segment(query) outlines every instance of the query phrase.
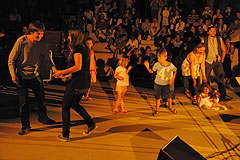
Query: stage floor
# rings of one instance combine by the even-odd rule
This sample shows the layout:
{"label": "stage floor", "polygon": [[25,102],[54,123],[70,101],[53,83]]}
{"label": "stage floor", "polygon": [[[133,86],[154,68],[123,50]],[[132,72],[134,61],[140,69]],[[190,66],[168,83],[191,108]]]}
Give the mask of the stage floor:
{"label": "stage floor", "polygon": [[[240,151],[239,143],[240,141],[240,99],[234,90],[227,90],[228,95],[234,99],[224,103],[229,110],[223,111],[205,110],[193,105],[189,99],[183,94],[182,88],[176,88],[176,105],[174,106],[178,112],[175,116],[167,108],[161,107],[159,117],[153,117],[152,114],[155,108],[155,100],[153,90],[141,87],[130,85],[125,98],[125,108],[129,112],[126,114],[120,113],[113,115],[112,111],[117,95],[115,89],[115,80],[111,80],[107,82],[99,81],[91,87],[91,91],[90,95],[94,101],[82,101],[82,104],[94,119],[99,127],[89,135],[83,135],[82,133],[87,130],[87,127],[83,122],[81,117],[71,110],[71,129],[70,142],[63,142],[56,139],[56,136],[61,133],[61,107],[62,99],[65,87],[63,85],[49,84],[45,87],[48,113],[49,117],[55,119],[58,123],[54,125],[43,125],[37,122],[37,114],[34,108],[35,102],[30,98],[32,110],[31,115],[31,126],[33,131],[26,135],[20,137],[17,133],[21,127],[19,117],[12,116],[6,117],[0,119],[0,159],[3,160],[34,160],[38,159],[45,160],[110,160],[156,160],[161,149],[177,135],[186,143],[205,158],[214,159],[222,159],[227,158],[236,160],[239,159]],[[11,115],[12,112],[17,109],[17,100],[15,87],[9,85],[8,89],[0,92],[1,111],[4,112],[4,107],[12,109],[5,113]]]}

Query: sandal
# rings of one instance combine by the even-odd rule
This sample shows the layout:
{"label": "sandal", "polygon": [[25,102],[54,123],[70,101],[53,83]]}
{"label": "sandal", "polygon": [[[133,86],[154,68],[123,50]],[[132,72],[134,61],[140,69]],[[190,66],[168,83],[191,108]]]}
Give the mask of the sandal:
{"label": "sandal", "polygon": [[120,110],[121,113],[127,113],[129,111],[125,110]]}
{"label": "sandal", "polygon": [[153,116],[157,117],[159,115],[159,111],[155,111],[153,114]]}
{"label": "sandal", "polygon": [[194,96],[192,100],[192,104],[194,105],[198,105],[198,102],[196,96]]}
{"label": "sandal", "polygon": [[172,107],[168,107],[169,110],[174,114],[178,113],[177,112],[177,110],[176,109]]}
{"label": "sandal", "polygon": [[187,98],[191,99],[191,94],[189,90],[187,88],[184,93],[187,97]]}
{"label": "sandal", "polygon": [[115,114],[119,113],[118,112],[118,110],[114,109],[113,109],[112,113]]}
{"label": "sandal", "polygon": [[87,96],[86,98],[85,96],[85,100],[89,101],[93,101],[91,97]]}

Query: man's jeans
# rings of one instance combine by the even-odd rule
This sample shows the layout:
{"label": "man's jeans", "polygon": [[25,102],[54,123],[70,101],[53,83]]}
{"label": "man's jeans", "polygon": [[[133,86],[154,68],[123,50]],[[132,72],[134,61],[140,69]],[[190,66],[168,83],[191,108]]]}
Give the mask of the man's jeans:
{"label": "man's jeans", "polygon": [[225,76],[225,75],[222,63],[220,62],[215,62],[215,61],[211,64],[210,64],[206,62],[205,64],[206,68],[206,72],[207,80],[208,84],[210,84],[210,75],[213,68],[214,73],[216,77],[216,79],[218,86],[219,92],[222,97],[225,97],[226,95],[226,88],[224,80]]}
{"label": "man's jeans", "polygon": [[18,78],[19,80],[16,86],[19,100],[20,112],[22,127],[23,128],[30,127],[29,115],[30,113],[28,103],[28,89],[32,89],[33,92],[35,96],[37,103],[38,110],[38,114],[39,118],[47,118],[47,114],[45,101],[44,90],[43,84],[41,79],[39,76],[32,79],[23,79],[19,77]]}

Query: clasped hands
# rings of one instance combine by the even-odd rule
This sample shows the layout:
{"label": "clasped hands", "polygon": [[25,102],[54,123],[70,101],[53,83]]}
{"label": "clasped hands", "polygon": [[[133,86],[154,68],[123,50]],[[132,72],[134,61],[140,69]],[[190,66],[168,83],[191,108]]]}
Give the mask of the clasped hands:
{"label": "clasped hands", "polygon": [[58,70],[52,75],[56,78],[61,78],[62,81],[65,82],[69,80],[71,78],[72,74],[70,74],[62,75],[64,74],[60,71],[62,70]]}

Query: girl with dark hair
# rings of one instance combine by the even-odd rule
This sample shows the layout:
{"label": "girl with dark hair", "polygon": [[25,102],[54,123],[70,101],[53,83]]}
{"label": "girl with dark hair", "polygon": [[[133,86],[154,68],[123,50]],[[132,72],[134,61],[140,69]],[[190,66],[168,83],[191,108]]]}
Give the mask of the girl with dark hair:
{"label": "girl with dark hair", "polygon": [[62,135],[57,136],[58,139],[64,141],[69,141],[70,125],[70,108],[72,107],[78,114],[82,116],[88,126],[88,131],[84,134],[89,134],[92,130],[96,128],[96,124],[88,113],[83,106],[79,104],[80,101],[83,95],[86,93],[90,86],[90,78],[91,80],[90,73],[90,53],[89,49],[85,47],[82,43],[84,39],[84,33],[79,30],[71,29],[73,30],[69,30],[69,37],[68,35],[70,53],[68,58],[69,64],[69,68],[64,70],[60,70],[55,73],[54,76],[56,78],[70,74],[72,74],[71,78],[66,87],[66,88],[63,100],[62,109],[63,130]]}

